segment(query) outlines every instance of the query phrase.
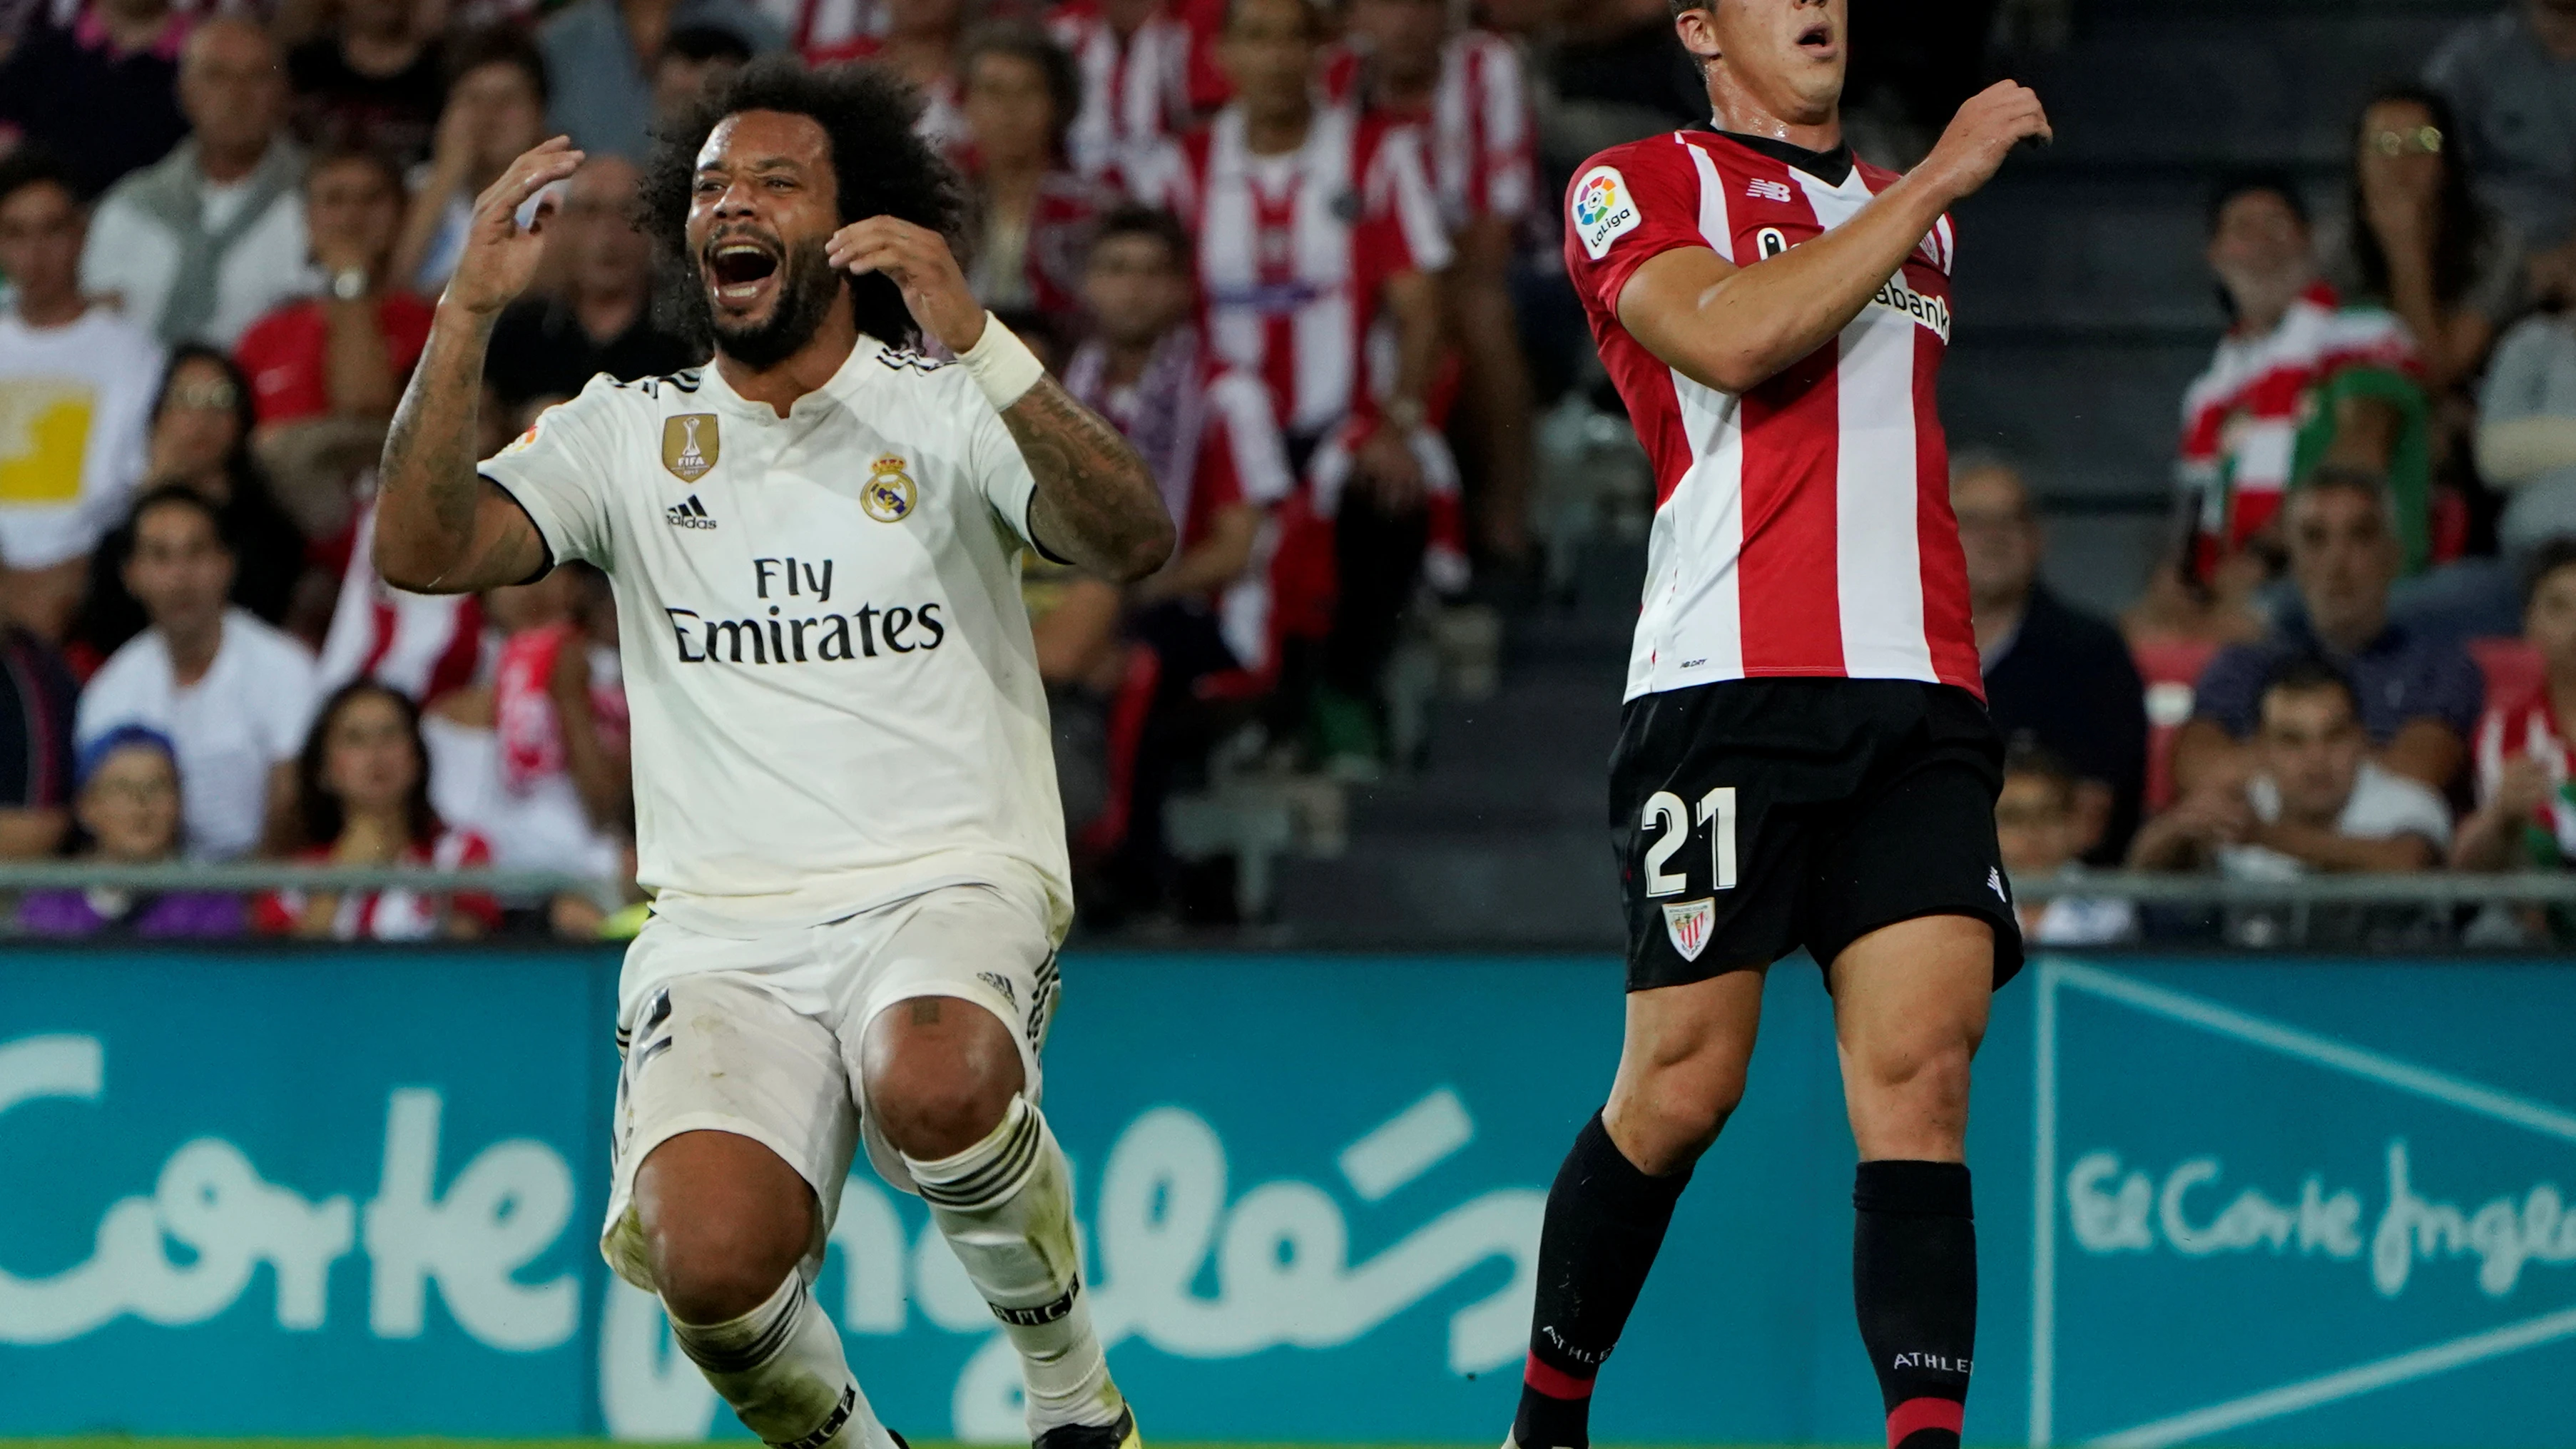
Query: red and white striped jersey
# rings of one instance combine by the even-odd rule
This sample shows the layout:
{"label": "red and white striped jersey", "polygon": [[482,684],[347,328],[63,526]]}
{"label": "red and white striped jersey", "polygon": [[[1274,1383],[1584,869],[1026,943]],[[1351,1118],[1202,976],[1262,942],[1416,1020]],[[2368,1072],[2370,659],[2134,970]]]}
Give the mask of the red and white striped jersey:
{"label": "red and white striped jersey", "polygon": [[2274,328],[2259,336],[2234,331],[2221,340],[2210,364],[2186,391],[2178,481],[2202,499],[2201,536],[2232,552],[2264,528],[2279,511],[2292,469],[2297,439],[2315,388],[2339,371],[2352,366],[2381,366],[2412,373],[2419,367],[2414,341],[2393,313],[2377,308],[2345,308],[2333,288],[2319,281],[2297,299]]}
{"label": "red and white striped jersey", "polygon": [[1412,130],[1340,105],[1317,107],[1300,150],[1257,157],[1246,148],[1241,110],[1229,105],[1206,127],[1156,149],[1129,180],[1138,198],[1173,210],[1196,235],[1205,333],[1220,360],[1263,380],[1285,432],[1310,437],[1372,404],[1363,385],[1365,336],[1388,279],[1406,271],[1440,269],[1449,263],[1449,244]]}
{"label": "red and white striped jersey", "polygon": [[[1471,28],[1452,35],[1443,45],[1441,68],[1427,105],[1416,110],[1376,107],[1394,121],[1423,130],[1421,144],[1446,223],[1454,232],[1478,216],[1492,215],[1516,221],[1528,215],[1538,201],[1534,121],[1520,53],[1511,40],[1489,31]],[[1322,67],[1324,92],[1335,101],[1349,97],[1359,88],[1365,69],[1355,48],[1338,46]]]}
{"label": "red and white striped jersey", "polygon": [[1605,363],[1654,466],[1659,499],[1625,697],[1742,678],[1818,676],[1939,681],[1983,694],[1935,389],[1950,330],[1951,221],[1944,216],[1838,337],[1758,386],[1736,395],[1691,380],[1650,353],[1618,320],[1619,295],[1642,263],[1672,248],[1707,247],[1736,266],[1753,266],[1854,217],[1897,174],[1860,163],[1832,182],[1745,141],[1700,128],[1627,143],[1594,156],[1570,185],[1564,257]]}
{"label": "red and white striped jersey", "polygon": [[2533,824],[2553,841],[2561,860],[2576,860],[2576,791],[2571,791],[2571,764],[2576,764],[2544,681],[2516,698],[2488,707],[2479,725],[2474,745],[2477,801],[2482,807],[2493,800],[2500,786],[2505,765],[2517,758],[2529,756],[2545,767],[2553,789],[2533,816]]}
{"label": "red and white striped jersey", "polygon": [[372,678],[422,704],[478,680],[483,662],[483,615],[476,595],[427,595],[394,590],[382,581],[371,557],[376,505],[371,499],[362,505],[353,527],[350,553],[317,666],[317,698],[357,678]]}
{"label": "red and white striped jersey", "polygon": [[1135,156],[1188,129],[1193,119],[1193,71],[1214,68],[1208,49],[1180,17],[1160,7],[1131,35],[1122,38],[1109,22],[1099,0],[1067,0],[1047,13],[1046,27],[1072,55],[1081,78],[1082,105],[1067,139],[1071,162],[1084,176],[1098,178],[1119,173]]}
{"label": "red and white striped jersey", "polygon": [[[485,933],[500,927],[503,911],[494,897],[479,891],[462,891],[449,896],[420,894],[405,887],[379,891],[352,891],[340,893],[331,929],[334,940],[412,941],[437,939],[445,933],[450,910],[476,923]],[[431,844],[407,843],[392,864],[452,870],[489,868],[493,861],[488,841],[471,830],[440,828]],[[289,934],[298,928],[309,896],[299,888],[264,893],[252,902],[252,926],[262,934]],[[331,864],[332,848],[326,844],[299,851],[293,858],[298,864]]]}

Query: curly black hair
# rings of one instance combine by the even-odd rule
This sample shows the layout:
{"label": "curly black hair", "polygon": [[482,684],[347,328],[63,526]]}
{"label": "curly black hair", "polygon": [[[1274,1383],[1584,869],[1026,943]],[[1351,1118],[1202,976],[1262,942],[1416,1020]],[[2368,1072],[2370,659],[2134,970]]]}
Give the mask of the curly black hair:
{"label": "curly black hair", "polygon": [[[703,349],[712,347],[713,329],[704,286],[685,239],[697,156],[716,125],[729,116],[756,110],[806,115],[821,125],[829,138],[840,222],[845,224],[884,214],[941,232],[962,252],[963,196],[955,173],[914,129],[923,102],[912,86],[888,70],[860,63],[806,69],[790,55],[755,59],[670,130],[656,133],[654,151],[639,184],[638,225],[653,241],[666,284],[656,290],[670,326]],[[894,282],[880,275],[843,276],[858,330],[889,343],[918,343],[918,330]]]}

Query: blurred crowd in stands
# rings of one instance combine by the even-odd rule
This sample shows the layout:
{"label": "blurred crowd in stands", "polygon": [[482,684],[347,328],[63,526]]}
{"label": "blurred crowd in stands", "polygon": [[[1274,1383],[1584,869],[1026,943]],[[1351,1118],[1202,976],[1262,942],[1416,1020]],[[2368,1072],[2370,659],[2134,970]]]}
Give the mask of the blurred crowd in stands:
{"label": "blurred crowd in stands", "polygon": [[[622,695],[606,581],[579,567],[475,599],[395,594],[368,560],[370,471],[476,196],[520,150],[563,132],[591,158],[559,199],[540,283],[495,329],[482,417],[487,455],[597,372],[647,377],[704,360],[657,312],[653,248],[629,223],[652,134],[756,54],[888,66],[922,93],[921,130],[955,161],[969,208],[964,261],[979,294],[1139,447],[1184,531],[1170,568],[1126,591],[1031,560],[1026,591],[1057,722],[1059,776],[1095,921],[1190,908],[1162,806],[1202,782],[1219,743],[1256,739],[1287,769],[1365,781],[1389,764],[1387,666],[1409,613],[1525,602],[1540,574],[1529,518],[1540,409],[1568,395],[1615,408],[1563,279],[1555,197],[1590,152],[1708,114],[1660,0],[567,0],[0,0],[0,857],[478,863],[631,874]],[[2289,175],[2233,176],[2211,198],[2206,257],[2233,324],[2182,405],[2175,532],[2141,599],[2114,624],[2043,587],[2041,512],[2010,459],[1962,452],[1954,489],[1993,710],[2014,746],[1999,821],[2017,878],[2121,866],[2269,879],[2305,871],[2554,868],[2576,844],[2566,730],[2576,686],[2576,0],[2506,0],[2354,117],[2348,201],[2325,215]],[[404,939],[518,928],[595,933],[604,905],[575,895],[532,907],[400,892],[225,897],[70,890],[23,900],[25,930]],[[1990,28],[2064,24],[2048,0],[1855,0],[1851,138],[1871,159],[1902,168],[1978,83]],[[2026,913],[2042,941],[2132,940],[2160,923],[2122,901],[2065,898]],[[2414,930],[2382,911],[2356,931]]]}

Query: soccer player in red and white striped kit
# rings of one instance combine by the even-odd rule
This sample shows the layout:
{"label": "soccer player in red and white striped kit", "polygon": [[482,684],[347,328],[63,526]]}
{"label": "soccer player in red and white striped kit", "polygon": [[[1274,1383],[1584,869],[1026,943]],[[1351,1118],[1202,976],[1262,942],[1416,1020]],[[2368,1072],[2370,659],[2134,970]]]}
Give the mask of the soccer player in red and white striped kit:
{"label": "soccer player in red and white striped kit", "polygon": [[1935,391],[1950,328],[1951,204],[1980,188],[2018,142],[2050,135],[2038,98],[2009,81],[1968,100],[1926,160],[1903,176],[1855,162],[1838,122],[1848,37],[1845,0],[1673,0],[1677,35],[1705,73],[1712,121],[1600,152],[1569,187],[1565,259],[1607,367],[1654,462],[1659,496],[1610,792],[1630,938],[1623,1056],[1606,1106],[1584,1127],[1553,1185],[1542,1235],[1532,1343],[1510,1446],[1582,1449],[1594,1379],[1634,1304],[1682,1188],[1742,1094],[1767,966],[1804,946],[1826,972],[1858,1165],[1854,1271],[1859,1327],[1881,1386],[1891,1449],[1956,1449],[1973,1354],[1976,1278],[1969,1172],[1963,1161],[1970,1061],[1986,1025],[1990,992],[2019,968],[2022,950],[1992,822],[2003,749],[1986,714]]}

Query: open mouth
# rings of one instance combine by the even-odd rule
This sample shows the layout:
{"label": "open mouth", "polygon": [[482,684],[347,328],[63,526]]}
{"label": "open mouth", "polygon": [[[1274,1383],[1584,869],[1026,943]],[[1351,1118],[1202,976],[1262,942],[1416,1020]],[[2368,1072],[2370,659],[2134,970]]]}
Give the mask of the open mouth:
{"label": "open mouth", "polygon": [[704,264],[715,298],[727,303],[746,304],[755,301],[768,286],[780,267],[780,258],[775,250],[761,243],[745,239],[731,239],[713,243],[705,253]]}
{"label": "open mouth", "polygon": [[1797,39],[1798,48],[1809,55],[1820,58],[1831,56],[1835,48],[1832,27],[1829,21],[1818,20],[1802,30]]}

